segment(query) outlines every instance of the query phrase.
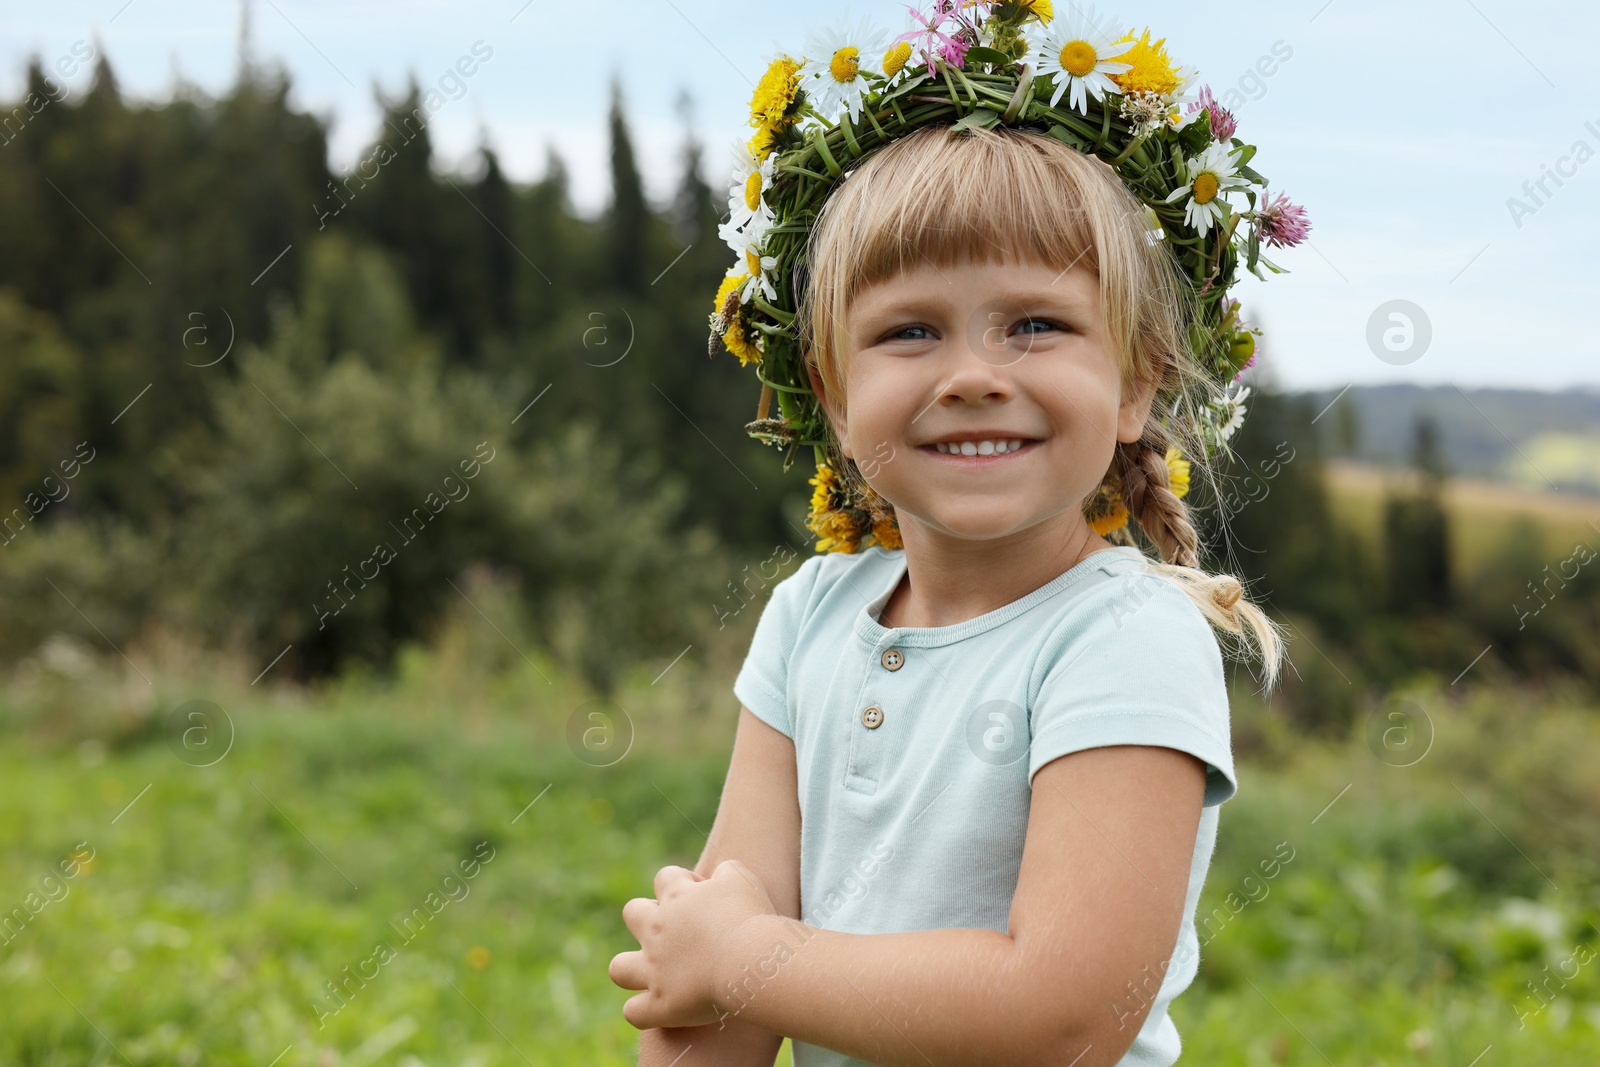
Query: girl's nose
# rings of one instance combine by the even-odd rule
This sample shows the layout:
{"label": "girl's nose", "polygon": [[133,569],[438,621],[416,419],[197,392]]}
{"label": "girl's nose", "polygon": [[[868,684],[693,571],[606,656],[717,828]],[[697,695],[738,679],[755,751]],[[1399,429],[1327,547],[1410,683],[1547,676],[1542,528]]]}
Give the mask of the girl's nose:
{"label": "girl's nose", "polygon": [[969,402],[989,397],[1006,397],[1012,393],[1011,370],[1020,357],[1019,348],[1007,334],[1004,325],[996,321],[1000,317],[978,314],[969,321],[968,328],[951,337],[941,369],[947,377],[942,392],[947,397]]}

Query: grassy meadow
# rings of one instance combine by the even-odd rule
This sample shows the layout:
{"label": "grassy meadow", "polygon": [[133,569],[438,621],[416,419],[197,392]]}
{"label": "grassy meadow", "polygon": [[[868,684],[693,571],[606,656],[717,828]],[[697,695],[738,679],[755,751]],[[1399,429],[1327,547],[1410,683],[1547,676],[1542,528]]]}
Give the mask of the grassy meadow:
{"label": "grassy meadow", "polygon": [[[632,1064],[637,1046],[605,967],[613,953],[636,946],[619,915],[664,863],[693,863],[714,815],[738,707],[729,688],[755,615],[743,612],[720,646],[639,666],[610,701],[599,701],[530,643],[511,595],[482,584],[470,609],[403,653],[391,679],[358,672],[315,690],[276,685],[261,665],[202,655],[157,633],[123,657],[64,637],[50,642],[0,684],[0,907],[14,918],[0,938],[0,1064],[213,1064],[302,1067]],[[1234,709],[1241,792],[1223,808],[1219,846],[1202,903],[1202,976],[1173,1006],[1188,1064],[1593,1066],[1600,1046],[1600,713],[1576,695],[1441,685],[1381,695],[1410,709],[1402,744],[1386,738],[1379,696],[1344,739],[1312,742],[1294,733],[1238,672]],[[1268,880],[1259,864],[1291,854]],[[1365,506],[1344,492],[1341,509]]]}

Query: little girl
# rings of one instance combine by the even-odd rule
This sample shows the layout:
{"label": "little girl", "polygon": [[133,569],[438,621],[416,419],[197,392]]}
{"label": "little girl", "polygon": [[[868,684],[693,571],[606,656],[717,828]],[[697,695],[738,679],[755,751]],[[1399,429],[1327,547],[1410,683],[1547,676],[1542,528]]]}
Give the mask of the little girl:
{"label": "little girl", "polygon": [[[888,141],[837,182],[810,232],[797,319],[806,378],[826,414],[828,463],[819,471],[813,526],[827,548],[774,588],[733,689],[742,706],[723,799],[697,869],[662,867],[651,898],[630,899],[622,916],[642,947],[613,957],[610,977],[633,995],[622,1012],[641,1034],[640,1064],[771,1064],[784,1035],[792,1037],[795,1067],[874,1064],[1172,1065],[1181,1045],[1167,1008],[1198,972],[1195,909],[1216,841],[1218,806],[1237,791],[1219,630],[1250,640],[1273,684],[1282,647],[1274,623],[1242,597],[1237,579],[1198,570],[1198,539],[1182,501],[1189,467],[1174,458],[1180,441],[1200,456],[1194,400],[1216,390],[1191,351],[1186,282],[1148,229],[1143,205],[1104,162],[1037,130],[927,125]],[[838,499],[864,500],[875,542],[864,549]],[[1130,517],[1163,558],[1147,558],[1125,528]]]}

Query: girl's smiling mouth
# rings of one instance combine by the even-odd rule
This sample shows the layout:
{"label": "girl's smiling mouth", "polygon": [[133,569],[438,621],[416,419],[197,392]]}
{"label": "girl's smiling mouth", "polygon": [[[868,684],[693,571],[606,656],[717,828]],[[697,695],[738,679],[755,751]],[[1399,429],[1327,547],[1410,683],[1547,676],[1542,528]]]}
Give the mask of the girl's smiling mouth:
{"label": "girl's smiling mouth", "polygon": [[920,450],[943,456],[949,461],[966,465],[989,466],[1031,449],[1039,443],[1038,439],[998,432],[985,431],[979,434],[952,435],[945,439],[918,446]]}

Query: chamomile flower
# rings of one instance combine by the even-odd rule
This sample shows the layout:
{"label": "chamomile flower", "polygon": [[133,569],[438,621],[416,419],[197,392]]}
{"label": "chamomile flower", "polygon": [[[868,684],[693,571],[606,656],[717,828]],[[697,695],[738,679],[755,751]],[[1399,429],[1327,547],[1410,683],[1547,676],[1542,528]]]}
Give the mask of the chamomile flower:
{"label": "chamomile flower", "polygon": [[773,218],[757,212],[744,221],[743,225],[736,225],[732,218],[721,223],[718,228],[718,235],[734,252],[742,255],[748,247],[758,246],[765,240],[768,230],[773,224]]}
{"label": "chamomile flower", "polygon": [[1247,187],[1249,182],[1237,174],[1235,150],[1220,144],[1211,144],[1199,156],[1186,160],[1188,182],[1167,196],[1166,202],[1171,203],[1187,195],[1185,222],[1197,229],[1201,236],[1206,236],[1213,222],[1219,223],[1225,218],[1223,197],[1228,191]]}
{"label": "chamomile flower", "polygon": [[1177,71],[1179,82],[1177,88],[1162,96],[1171,109],[1168,117],[1173,130],[1181,130],[1198,117],[1199,112],[1186,110],[1198,100],[1195,87],[1199,79],[1198,68],[1190,66],[1178,66]]}
{"label": "chamomile flower", "polygon": [[746,143],[740,142],[733,145],[733,175],[729,193],[729,217],[718,231],[735,251],[740,251],[752,236],[757,240],[773,222],[775,214],[762,195],[771,185],[776,164],[776,154],[770,154],[759,160]]}
{"label": "chamomile flower", "polygon": [[1227,388],[1223,401],[1217,410],[1218,414],[1217,432],[1222,441],[1227,441],[1243,423],[1246,413],[1245,402],[1251,394],[1251,387],[1234,382]]}
{"label": "chamomile flower", "polygon": [[740,297],[741,303],[749,303],[758,289],[762,294],[770,304],[776,300],[776,290],[770,274],[777,269],[777,259],[773,256],[760,254],[758,243],[752,243],[741,249],[749,278],[742,286]]}
{"label": "chamomile flower", "polygon": [[811,106],[827,121],[835,122],[847,112],[852,122],[859,120],[861,106],[869,88],[866,74],[875,73],[870,65],[884,56],[884,36],[864,20],[855,27],[839,29],[830,28],[814,33],[808,38],[806,70],[802,74],[804,88]]}
{"label": "chamomile flower", "polygon": [[1070,16],[1058,16],[1049,25],[1030,37],[1034,48],[1034,65],[1037,75],[1052,75],[1056,86],[1049,105],[1054,108],[1070,88],[1069,106],[1086,115],[1088,95],[1100,101],[1105,93],[1119,93],[1119,88],[1110,76],[1128,71],[1131,64],[1115,60],[1133,46],[1133,41],[1116,41],[1114,31],[1104,28],[1096,19],[1093,6],[1085,10],[1072,6]]}

